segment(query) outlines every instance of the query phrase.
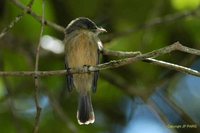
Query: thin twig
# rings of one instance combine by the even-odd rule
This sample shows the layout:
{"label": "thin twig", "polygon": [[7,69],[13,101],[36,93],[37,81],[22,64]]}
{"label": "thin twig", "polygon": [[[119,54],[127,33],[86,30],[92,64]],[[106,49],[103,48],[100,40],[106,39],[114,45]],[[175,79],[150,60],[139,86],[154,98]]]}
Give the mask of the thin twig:
{"label": "thin twig", "polygon": [[0,35],[0,39],[7,34],[10,29],[12,29],[15,24],[20,21],[25,14],[24,12],[22,13],[16,17],[15,18],[10,24],[1,31]]}
{"label": "thin twig", "polygon": [[[35,75],[35,93],[34,97],[35,101],[36,111],[35,123],[33,131],[33,133],[38,133],[39,127],[40,116],[42,108],[40,107],[39,102],[39,95],[38,97],[39,93],[38,95],[39,91],[39,82],[38,77],[39,76]],[[42,3],[42,20],[41,29],[39,42],[37,48],[36,55],[35,68],[35,72],[39,71],[38,70],[39,64],[40,46],[40,43],[41,45],[40,40],[41,40],[44,29],[44,24],[45,8],[45,0],[43,0]]]}
{"label": "thin twig", "polygon": [[[197,76],[199,75],[199,72],[195,70],[185,67],[175,64],[167,62],[154,59],[150,58],[147,58],[143,60],[142,61],[156,65],[164,67],[170,69],[189,74]],[[178,42],[170,46],[166,48],[166,47],[157,51],[157,50],[152,51],[154,52],[150,52],[148,56],[151,54],[156,54],[152,57],[157,57],[157,54],[164,50],[166,53],[170,53],[171,51],[178,50],[183,52],[188,53],[195,55],[200,55],[200,50],[193,49],[188,47],[186,47],[182,45]],[[104,49],[103,54],[118,57],[134,57],[138,54],[141,54],[138,52],[125,52],[117,51],[105,50]],[[156,51],[158,52],[155,52]]]}
{"label": "thin twig", "polygon": [[[29,8],[28,8],[17,0],[11,0],[11,2],[12,2],[18,7],[21,9],[26,11],[26,13],[30,14],[33,18],[41,23],[42,23],[42,17],[38,15]],[[56,24],[56,23],[51,22],[47,20],[44,20],[44,25],[46,25],[50,27],[51,27],[56,30],[64,33],[65,28],[61,26]]]}
{"label": "thin twig", "polygon": [[[154,58],[165,54],[170,53],[173,51],[177,51],[176,50],[192,54],[200,56],[200,50],[193,49],[188,47],[184,46],[178,42],[177,42],[173,44],[157,50],[155,50],[151,52],[137,56],[136,57],[128,58],[117,60],[110,61],[110,62],[98,65],[95,67],[90,67],[89,71],[100,70],[114,68],[115,68],[126,65],[132,63],[136,61],[143,60],[150,58]],[[183,66],[181,70],[180,68],[180,71],[186,73],[196,76],[200,76],[200,73],[198,71],[188,68],[184,67]]]}
{"label": "thin twig", "polygon": [[101,51],[103,55],[107,55],[121,58],[127,57],[125,58],[130,57],[134,57],[142,54],[140,51],[130,52],[119,51],[115,51],[104,49],[105,50]]}
{"label": "thin twig", "polygon": [[36,74],[38,77],[47,76],[60,75],[64,75],[68,72],[65,70],[56,70],[54,71],[36,71],[38,72],[32,71],[9,71],[11,72],[5,71],[0,71],[0,76],[17,76],[15,77],[22,76],[30,76],[35,77]]}
{"label": "thin twig", "polygon": [[[14,27],[14,25],[20,21],[26,13],[26,11],[25,9],[22,13],[17,16],[16,16],[14,20],[10,22],[10,24],[3,29],[0,34],[0,39],[5,35],[9,32],[8,31]],[[34,0],[29,0],[31,1],[27,4],[27,8],[31,9],[34,2]]]}
{"label": "thin twig", "polygon": [[[182,45],[178,42],[177,42],[173,44],[165,47],[145,54],[140,54],[142,55],[135,56],[135,53],[134,54],[135,57],[130,57],[130,53],[128,53],[128,58],[127,58],[116,60],[111,61],[106,63],[100,64],[96,66],[91,66],[87,68],[83,67],[79,68],[71,68],[69,72],[73,74],[80,73],[78,74],[90,72],[107,69],[115,68],[130,64],[137,61],[143,61],[154,64],[171,69],[172,69],[185,73],[190,74],[195,76],[200,77],[200,72],[197,71],[192,69],[174,64],[162,61],[154,60],[156,59],[150,59],[166,54],[173,52],[171,51],[176,51],[176,50],[191,54],[200,56],[200,50],[195,49],[187,47]],[[40,77],[44,76],[61,75],[66,75],[68,71],[64,70],[56,70],[54,71],[36,71],[38,72],[32,71],[28,71],[8,72],[4,72],[0,71],[0,76],[34,76],[36,75]],[[120,55],[118,51],[109,53],[108,50],[106,54],[106,52],[104,53],[103,51],[103,54],[111,55],[112,56],[119,55],[125,57],[125,55],[122,55],[122,52],[120,52]],[[127,52],[123,53],[126,54]]]}
{"label": "thin twig", "polygon": [[160,66],[170,69],[181,72],[192,75],[200,77],[200,72],[199,72],[196,70],[191,69],[186,67],[171,63],[167,62],[154,59],[150,58],[143,60],[145,62]]}
{"label": "thin twig", "polygon": [[114,39],[127,36],[127,35],[140,31],[144,29],[148,29],[162,24],[166,24],[166,23],[168,24],[172,22],[176,22],[176,20],[186,19],[187,18],[192,16],[196,16],[200,15],[198,13],[200,10],[200,6],[195,9],[190,11],[185,11],[173,14],[168,15],[164,17],[154,19],[150,21],[143,24],[141,24],[135,27],[136,28],[131,28],[128,30],[123,32],[117,33],[115,33],[108,35],[104,38],[103,37],[103,42],[109,42],[113,40]]}
{"label": "thin twig", "polygon": [[[108,42],[114,39],[115,38],[123,37],[133,33],[139,31],[143,29],[146,29],[151,28],[158,25],[171,22],[176,22],[174,21],[186,18],[193,16],[198,15],[198,13],[200,9],[200,7],[197,8],[191,11],[186,11],[174,14],[168,15],[162,18],[158,18],[154,19],[153,20],[146,23],[140,25],[135,28],[130,28],[132,29],[123,32],[111,34],[106,36],[103,40],[103,42]],[[29,8],[28,8],[21,3],[17,0],[12,0],[13,3],[18,7],[23,10],[24,10],[38,21],[41,23],[42,23],[42,19],[41,16],[38,15]],[[56,30],[64,33],[65,28],[57,24],[47,20],[46,19],[44,23],[50,27],[54,28]]]}

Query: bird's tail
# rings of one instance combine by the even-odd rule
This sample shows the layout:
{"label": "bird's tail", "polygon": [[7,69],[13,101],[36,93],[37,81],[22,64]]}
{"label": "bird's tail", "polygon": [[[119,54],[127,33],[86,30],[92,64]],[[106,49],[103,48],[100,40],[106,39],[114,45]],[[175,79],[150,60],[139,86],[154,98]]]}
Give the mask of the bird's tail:
{"label": "bird's tail", "polygon": [[89,93],[88,93],[84,95],[81,94],[79,98],[78,108],[77,115],[78,122],[80,125],[85,124],[87,124],[94,123],[95,119],[95,118],[92,105],[91,98]]}

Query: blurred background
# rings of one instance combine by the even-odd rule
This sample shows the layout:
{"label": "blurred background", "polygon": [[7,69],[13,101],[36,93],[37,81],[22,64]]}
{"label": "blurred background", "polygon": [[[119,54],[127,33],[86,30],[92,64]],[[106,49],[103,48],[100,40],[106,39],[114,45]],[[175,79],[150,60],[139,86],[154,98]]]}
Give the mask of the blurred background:
{"label": "blurred background", "polygon": [[[39,102],[42,109],[39,131],[41,133],[86,133],[90,132],[97,133],[189,133],[200,133],[200,78],[170,70],[143,62],[135,62],[133,64],[114,69],[100,71],[97,93],[92,95],[94,111],[96,116],[96,120],[94,124],[86,126],[79,126],[76,119],[77,99],[77,95],[75,91],[70,94],[66,92],[66,76],[52,76],[39,78]],[[45,18],[64,27],[73,19],[82,16],[92,19],[97,25],[105,28],[108,32],[99,38],[104,42],[104,48],[119,51],[140,51],[143,53],[164,47],[178,41],[191,48],[200,49],[200,0],[112,0],[45,0]],[[34,85],[34,77],[0,77],[0,133],[25,133],[32,132],[35,120]],[[40,37],[41,24],[31,16],[27,14],[4,36],[0,38],[0,71],[33,71],[34,69],[36,50]],[[60,70],[64,69],[64,64],[63,45],[60,43],[64,37],[63,33],[57,31],[50,27],[46,26],[42,38],[39,65],[39,70]],[[196,56],[176,51],[172,53],[159,57],[159,59],[192,68],[200,71],[200,58]],[[0,0],[0,32],[9,25],[17,16],[23,12],[10,0]],[[40,16],[42,15],[42,0],[35,0],[33,4],[32,10]],[[116,59],[108,56],[101,56],[101,63]],[[17,0],[25,5],[30,1],[28,0]],[[193,12],[188,15],[184,12]],[[170,20],[160,19],[157,18],[166,18]],[[153,25],[152,22],[159,22]]]}

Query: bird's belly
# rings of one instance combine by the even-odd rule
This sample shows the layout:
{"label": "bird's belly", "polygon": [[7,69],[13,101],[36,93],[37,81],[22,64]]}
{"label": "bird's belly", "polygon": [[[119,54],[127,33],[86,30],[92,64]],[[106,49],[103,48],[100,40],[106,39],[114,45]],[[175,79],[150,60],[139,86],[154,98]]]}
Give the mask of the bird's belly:
{"label": "bird's belly", "polygon": [[95,42],[93,43],[90,41],[85,40],[83,41],[77,42],[77,41],[73,43],[70,47],[71,47],[68,52],[69,52],[68,55],[69,55],[68,58],[68,63],[69,67],[82,67],[84,65],[96,65],[97,63],[98,55],[97,50],[97,46]]}

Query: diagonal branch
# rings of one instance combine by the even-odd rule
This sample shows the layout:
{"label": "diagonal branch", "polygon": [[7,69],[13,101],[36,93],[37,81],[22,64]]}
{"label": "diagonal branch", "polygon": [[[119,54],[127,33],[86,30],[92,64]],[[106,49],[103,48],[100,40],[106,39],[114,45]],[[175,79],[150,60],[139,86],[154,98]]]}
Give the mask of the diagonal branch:
{"label": "diagonal branch", "polygon": [[164,67],[170,69],[184,73],[192,75],[199,77],[200,77],[200,72],[196,71],[198,70],[193,70],[193,69],[182,66],[175,64],[167,62],[154,59],[150,58],[146,58],[148,59],[142,60],[145,62],[156,65]]}
{"label": "diagonal branch", "polygon": [[[104,38],[103,37],[103,42],[109,42],[115,38],[123,37],[141,30],[144,29],[152,28],[152,27],[166,23],[175,22],[177,20],[184,19],[192,16],[196,16],[200,15],[197,13],[200,11],[200,7],[199,7],[195,9],[190,11],[186,11],[178,13],[167,15],[167,16],[154,19],[146,23],[139,25],[135,28],[132,28],[126,31],[118,33],[115,33],[108,35]],[[26,11],[26,13],[30,14],[32,17],[41,23],[42,23],[42,17],[38,15],[29,8],[28,8],[17,0],[11,0],[11,2],[15,4],[15,5],[21,9]],[[44,23],[46,25],[50,27],[51,27],[56,30],[64,33],[65,28],[57,24],[47,20],[45,20]]]}
{"label": "diagonal branch", "polygon": [[[15,5],[21,9],[26,11],[26,13],[31,15],[33,18],[41,23],[42,23],[42,17],[38,15],[29,8],[22,4],[22,2],[21,4],[19,0],[11,0],[11,2],[15,4]],[[64,30],[65,28],[61,26],[56,24],[56,23],[51,22],[47,20],[44,20],[44,25],[46,25],[50,27],[51,27],[56,30],[64,33]]]}
{"label": "diagonal branch", "polygon": [[[12,29],[16,23],[18,23],[23,17],[26,13],[26,11],[25,9],[22,13],[17,16],[16,16],[14,20],[10,22],[10,24],[3,29],[0,34],[0,39],[8,33],[10,29]],[[32,6],[34,2],[34,0],[29,0],[31,1],[27,4],[26,8],[29,8],[31,11]]]}
{"label": "diagonal branch", "polygon": [[0,34],[0,38],[4,37],[9,31],[9,30],[13,28],[15,24],[21,20],[25,14],[25,12],[22,13],[15,17],[15,19],[11,22],[10,23],[10,24],[3,29]]}
{"label": "diagonal branch", "polygon": [[[200,50],[198,50],[181,45],[179,42],[177,42],[167,47],[159,49],[160,50],[155,50],[149,53],[140,56],[146,57],[150,57],[150,56],[154,58],[155,57],[160,56],[162,54],[166,54],[176,50],[195,55],[200,55]],[[198,71],[185,67],[175,64],[167,62],[154,59],[150,58],[141,59],[143,60],[141,61],[145,62],[160,66],[170,69],[185,73],[200,77],[200,75]],[[118,57],[133,57],[138,54],[140,53],[138,52],[125,52],[117,51],[105,50],[104,49],[103,54]]]}
{"label": "diagonal branch", "polygon": [[[151,52],[134,57],[127,58],[118,60],[114,60],[103,64],[98,65],[95,67],[91,67],[90,71],[101,70],[106,69],[115,68],[129,64],[130,64],[136,61],[144,60],[150,58],[154,58],[165,54],[170,53],[173,51],[177,51],[175,50],[181,51],[183,52],[192,54],[200,56],[200,50],[198,50],[184,46],[178,42],[177,42],[173,44],[157,50],[155,50]],[[181,70],[181,72],[188,72],[186,73],[190,74],[197,76],[200,76],[200,73],[198,71],[190,69],[190,68],[183,67],[184,71]],[[103,52],[103,54],[106,54],[106,52]]]}
{"label": "diagonal branch", "polygon": [[185,19],[192,16],[199,16],[200,6],[195,9],[190,11],[185,11],[173,14],[168,15],[164,17],[157,18],[145,23],[139,25],[134,28],[130,28],[129,30],[123,32],[117,33],[112,33],[104,38],[103,41],[104,42],[109,42],[113,40],[114,39],[127,36],[127,35],[140,31],[144,29],[148,29],[159,25],[174,22],[177,20]]}

